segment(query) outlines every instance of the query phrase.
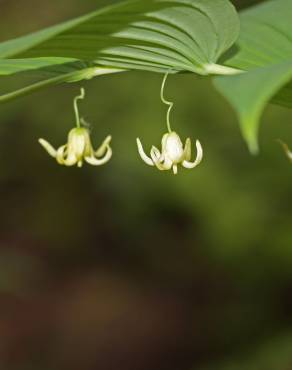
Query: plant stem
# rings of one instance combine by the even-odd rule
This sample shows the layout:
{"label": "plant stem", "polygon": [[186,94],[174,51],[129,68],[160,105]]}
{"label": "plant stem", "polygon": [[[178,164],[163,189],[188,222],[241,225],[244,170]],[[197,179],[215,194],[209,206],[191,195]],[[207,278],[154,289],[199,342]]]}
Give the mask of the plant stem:
{"label": "plant stem", "polygon": [[76,119],[76,125],[79,129],[81,127],[80,120],[80,118],[78,106],[78,100],[81,100],[85,98],[85,92],[84,88],[81,88],[81,92],[80,95],[74,98],[74,108]]}
{"label": "plant stem", "polygon": [[161,94],[160,94],[162,102],[167,105],[169,106],[167,113],[167,127],[170,134],[172,131],[170,123],[170,114],[173,107],[174,103],[166,100],[164,96],[164,91],[167,78],[169,74],[169,72],[167,72],[164,77],[161,88]]}

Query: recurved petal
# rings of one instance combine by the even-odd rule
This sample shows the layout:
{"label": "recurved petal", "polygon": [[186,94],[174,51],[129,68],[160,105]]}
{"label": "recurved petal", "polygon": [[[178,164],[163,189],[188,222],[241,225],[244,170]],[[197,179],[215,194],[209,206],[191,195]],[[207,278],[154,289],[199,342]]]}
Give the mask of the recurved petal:
{"label": "recurved petal", "polygon": [[43,148],[47,151],[49,155],[55,158],[57,154],[57,152],[53,146],[48,142],[45,140],[41,138],[38,141]]}
{"label": "recurved petal", "polygon": [[[154,161],[157,161],[162,162],[164,158],[162,153],[159,150],[159,149],[154,146],[152,146],[150,153],[151,157],[154,163]],[[154,157],[155,159],[155,160],[153,159]]]}
{"label": "recurved petal", "polygon": [[150,166],[154,166],[154,164],[152,160],[145,154],[142,144],[139,138],[136,139],[138,150],[138,151],[142,159],[146,164]]}
{"label": "recurved petal", "polygon": [[63,162],[66,166],[71,167],[69,166],[73,166],[78,163],[79,163],[78,167],[82,167],[82,157],[77,158],[75,154],[73,153],[69,153],[66,158],[65,158]]}
{"label": "recurved petal", "polygon": [[102,157],[105,153],[108,148],[110,143],[112,139],[112,137],[111,136],[107,136],[107,137],[103,142],[99,148],[95,151],[95,156],[98,157]]}
{"label": "recurved petal", "polygon": [[70,151],[69,153],[68,146],[69,145],[65,145],[63,146],[62,146],[58,149],[56,158],[59,164],[61,164],[67,166],[71,166],[75,165],[78,161],[79,160],[80,162],[80,158],[78,159],[73,151]]}
{"label": "recurved petal", "polygon": [[170,170],[173,164],[173,162],[169,159],[164,157],[164,155],[160,153],[160,152],[157,148],[153,146],[151,152],[151,156],[154,163],[159,170],[164,171]]}
{"label": "recurved petal", "polygon": [[67,148],[67,145],[62,145],[64,146],[59,147],[56,154],[56,159],[59,164],[64,165],[65,156],[65,152]]}
{"label": "recurved petal", "polygon": [[196,141],[197,155],[196,160],[194,162],[190,162],[185,160],[186,161],[183,161],[182,165],[186,168],[190,169],[194,168],[200,164],[203,158],[203,149],[201,144],[199,140]]}
{"label": "recurved petal", "polygon": [[102,165],[106,163],[111,159],[112,155],[112,149],[107,144],[107,150],[103,158],[97,158],[93,155],[89,156],[87,156],[84,158],[86,162],[94,166],[98,166]]}
{"label": "recurved petal", "polygon": [[162,162],[163,162],[163,157],[159,150],[154,146],[153,146],[150,153],[152,160],[154,164],[159,170],[164,171],[165,169]]}

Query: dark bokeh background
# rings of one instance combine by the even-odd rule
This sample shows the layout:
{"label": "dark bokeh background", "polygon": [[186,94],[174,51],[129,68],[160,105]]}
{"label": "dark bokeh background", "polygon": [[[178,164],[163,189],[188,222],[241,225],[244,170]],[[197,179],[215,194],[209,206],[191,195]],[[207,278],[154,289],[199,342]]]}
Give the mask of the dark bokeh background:
{"label": "dark bokeh background", "polygon": [[[148,147],[158,143],[165,130],[165,108],[158,99],[162,76],[150,73],[135,72],[98,78],[83,84],[87,91],[87,99],[81,105],[82,113],[91,124],[95,146],[110,132],[113,136],[114,157],[109,164],[101,168],[85,167],[81,169],[59,167],[38,145],[37,139],[42,136],[57,145],[64,143],[66,135],[74,123],[71,99],[78,93],[80,85],[58,86],[0,107],[0,368],[4,370],[274,370],[292,370],[292,216],[291,205],[292,169],[275,139],[281,138],[292,144],[291,111],[271,105],[265,113],[260,137],[261,153],[258,157],[250,156],[241,137],[235,115],[223,98],[215,91],[210,80],[188,75],[171,76],[166,93],[176,102],[173,118],[175,129],[184,137],[200,138],[205,150],[205,162],[195,171],[183,171],[176,177],[169,173],[162,173],[144,165],[137,154],[135,139],[138,135]],[[33,0],[0,0],[0,29],[1,41],[86,12],[109,3],[105,0],[53,0],[49,2]],[[2,78],[1,91],[11,90],[19,81]],[[238,9],[257,1],[234,1]]]}

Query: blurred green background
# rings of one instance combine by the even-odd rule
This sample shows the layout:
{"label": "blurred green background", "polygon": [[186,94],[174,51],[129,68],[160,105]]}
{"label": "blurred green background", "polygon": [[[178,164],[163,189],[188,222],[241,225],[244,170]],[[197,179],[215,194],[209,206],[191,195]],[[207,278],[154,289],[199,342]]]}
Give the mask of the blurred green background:
{"label": "blurred green background", "polygon": [[[44,137],[57,146],[63,144],[74,122],[72,98],[79,93],[80,84],[62,85],[0,106],[0,203],[1,207],[0,238],[0,368],[4,370],[280,370],[292,370],[292,214],[291,205],[292,169],[276,139],[292,143],[292,111],[276,106],[269,106],[264,116],[260,134],[261,152],[258,157],[251,157],[241,137],[236,116],[224,99],[213,88],[211,80],[190,75],[170,76],[165,95],[176,102],[172,117],[174,129],[184,137],[200,138],[206,154],[203,164],[194,171],[181,170],[177,177],[146,166],[138,155],[134,138],[139,136],[147,148],[159,143],[165,128],[166,107],[158,99],[162,76],[144,72],[133,72],[98,78],[82,84],[87,90],[87,99],[80,104],[81,114],[91,123],[93,141],[96,147],[107,134],[113,134],[114,157],[108,165],[97,168],[86,166],[81,169],[59,167],[36,142],[39,137]],[[17,36],[89,11],[110,2],[103,0],[52,0],[48,2],[33,0],[0,0],[0,40]],[[1,92],[9,91],[20,82],[18,78],[1,79]],[[233,1],[238,9],[261,1]]]}

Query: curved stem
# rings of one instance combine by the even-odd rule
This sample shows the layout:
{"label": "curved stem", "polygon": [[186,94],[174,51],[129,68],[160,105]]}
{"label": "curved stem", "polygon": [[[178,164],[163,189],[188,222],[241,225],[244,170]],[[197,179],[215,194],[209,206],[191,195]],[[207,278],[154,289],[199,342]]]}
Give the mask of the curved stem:
{"label": "curved stem", "polygon": [[173,107],[174,103],[166,100],[164,96],[164,93],[166,81],[168,76],[170,72],[169,70],[165,75],[162,83],[161,90],[161,94],[160,94],[162,102],[167,105],[169,106],[167,113],[167,127],[170,134],[172,131],[170,123],[170,114]]}
{"label": "curved stem", "polygon": [[79,129],[81,127],[79,111],[78,106],[78,100],[81,100],[85,98],[85,92],[84,88],[81,88],[81,92],[80,95],[74,98],[74,108],[76,119],[76,125]]}

